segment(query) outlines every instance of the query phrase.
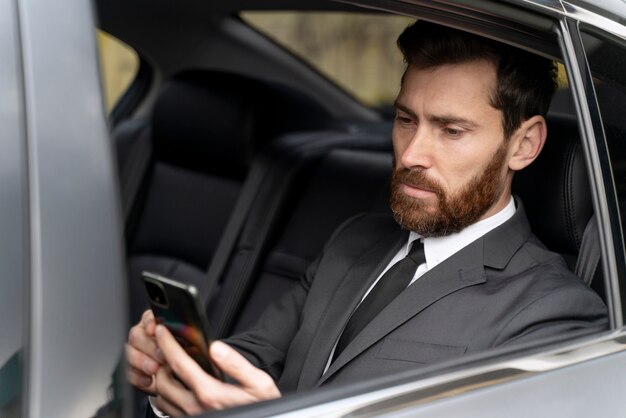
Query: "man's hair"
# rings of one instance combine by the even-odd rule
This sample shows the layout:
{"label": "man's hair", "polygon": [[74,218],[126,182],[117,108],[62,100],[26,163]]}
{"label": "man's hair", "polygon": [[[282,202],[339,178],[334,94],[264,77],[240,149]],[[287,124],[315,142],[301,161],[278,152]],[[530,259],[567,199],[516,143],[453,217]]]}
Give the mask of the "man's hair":
{"label": "man's hair", "polygon": [[485,60],[494,64],[497,71],[497,87],[491,95],[491,106],[503,112],[503,127],[505,139],[509,139],[522,122],[535,115],[546,115],[553,95],[557,87],[556,76],[556,67],[553,61],[508,45],[472,34],[423,21],[417,21],[402,32],[397,42],[407,65],[412,65],[420,69],[426,69],[448,64],[456,64],[481,60]]}

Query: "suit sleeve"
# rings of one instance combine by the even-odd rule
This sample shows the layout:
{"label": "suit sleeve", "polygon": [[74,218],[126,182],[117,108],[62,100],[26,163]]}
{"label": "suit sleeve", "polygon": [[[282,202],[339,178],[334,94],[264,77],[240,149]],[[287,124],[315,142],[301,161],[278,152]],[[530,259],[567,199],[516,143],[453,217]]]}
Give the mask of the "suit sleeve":
{"label": "suit sleeve", "polygon": [[264,312],[255,326],[250,330],[224,340],[224,342],[231,345],[252,363],[269,374],[276,382],[281,375],[286,354],[292,339],[297,331],[300,319],[300,313],[321,257],[319,257],[310,267],[298,284],[281,296],[279,300],[270,305]]}
{"label": "suit sleeve", "polygon": [[579,333],[583,334],[601,331],[607,329],[609,325],[606,306],[597,294],[588,288],[581,281],[580,285],[548,293],[530,302],[522,309],[504,326],[495,342],[494,346],[505,346],[524,343],[567,334]]}
{"label": "suit sleeve", "polygon": [[289,346],[297,332],[300,324],[301,312],[305,303],[309,290],[315,278],[318,267],[335,238],[351,224],[362,217],[358,216],[350,219],[337,228],[325,246],[324,250],[309,267],[297,285],[285,293],[275,302],[266,309],[255,326],[249,330],[224,340],[224,342],[231,345],[253,364],[266,372],[276,381],[280,378]]}

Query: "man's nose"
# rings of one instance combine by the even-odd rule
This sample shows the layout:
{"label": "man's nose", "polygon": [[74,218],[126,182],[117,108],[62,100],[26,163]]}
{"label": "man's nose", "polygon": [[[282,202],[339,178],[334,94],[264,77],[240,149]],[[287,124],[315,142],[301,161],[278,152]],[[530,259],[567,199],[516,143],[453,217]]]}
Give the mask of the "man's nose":
{"label": "man's nose", "polygon": [[404,151],[400,157],[401,163],[405,168],[428,168],[432,166],[433,160],[433,143],[431,133],[426,129],[417,129]]}

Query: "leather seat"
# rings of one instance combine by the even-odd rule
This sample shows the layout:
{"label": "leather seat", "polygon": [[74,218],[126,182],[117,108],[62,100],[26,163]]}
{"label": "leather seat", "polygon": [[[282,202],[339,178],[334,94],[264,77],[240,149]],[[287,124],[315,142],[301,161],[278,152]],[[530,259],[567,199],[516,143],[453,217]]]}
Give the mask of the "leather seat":
{"label": "leather seat", "polygon": [[548,248],[563,255],[571,268],[575,265],[584,230],[593,213],[591,195],[584,158],[575,122],[558,117],[548,118],[549,133],[543,150],[539,157],[528,167],[514,176],[513,192],[522,198],[534,233]]}
{"label": "leather seat", "polygon": [[[320,252],[333,231],[343,222],[357,214],[365,212],[389,212],[389,183],[391,171],[391,153],[387,151],[337,148],[330,151],[318,161],[307,178],[301,179],[285,212],[284,223],[279,227],[259,264],[258,272],[250,285],[249,293],[237,304],[227,301],[235,280],[226,281],[221,299],[214,309],[224,314],[226,309],[236,309],[232,322],[219,325],[221,337],[251,326],[269,303],[275,300],[286,290],[299,281],[309,265]],[[381,136],[379,143],[389,143],[388,139]]]}
{"label": "leather seat", "polygon": [[[594,212],[587,170],[575,116],[575,111],[571,102],[571,92],[565,88],[557,92],[547,117],[548,135],[544,148],[538,158],[528,167],[515,175],[513,183],[513,193],[522,197],[533,233],[550,249],[561,254],[573,272],[575,269],[585,230]],[[591,286],[601,297],[605,298],[605,289],[600,267],[595,272]]]}
{"label": "leather seat", "polygon": [[159,94],[149,120],[124,122],[115,132],[120,170],[128,165],[133,142],[143,135],[151,142],[152,153],[139,190],[132,202],[123,202],[131,208],[126,230],[131,310],[131,324],[135,322],[148,303],[139,274],[145,269],[197,285],[205,279],[207,269],[240,193],[252,160],[272,139],[285,132],[325,127],[331,118],[321,106],[289,89],[238,75],[211,71],[196,70],[181,73],[167,82]]}

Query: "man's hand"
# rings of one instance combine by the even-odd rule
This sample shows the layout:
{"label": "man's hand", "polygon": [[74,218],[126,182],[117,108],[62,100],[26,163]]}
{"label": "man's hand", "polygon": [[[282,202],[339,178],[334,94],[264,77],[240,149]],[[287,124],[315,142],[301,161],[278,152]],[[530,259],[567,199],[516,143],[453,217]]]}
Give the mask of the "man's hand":
{"label": "man's hand", "polygon": [[155,381],[154,377],[163,363],[163,357],[156,344],[155,335],[156,324],[154,316],[151,310],[146,310],[142,316],[141,321],[130,330],[127,343],[125,348],[128,365],[127,377],[129,382],[141,390],[150,393],[155,393]]}
{"label": "man's hand", "polygon": [[222,382],[206,373],[182,348],[165,327],[159,324],[156,328],[156,341],[165,359],[166,366],[159,368],[156,374],[156,385],[155,390],[159,395],[154,401],[156,407],[172,416],[189,415],[194,415],[210,409],[220,409],[281,397],[280,392],[269,375],[251,364],[240,354],[226,344],[218,341],[214,342],[210,348],[210,354],[215,364],[226,374],[239,383],[231,384]]}

